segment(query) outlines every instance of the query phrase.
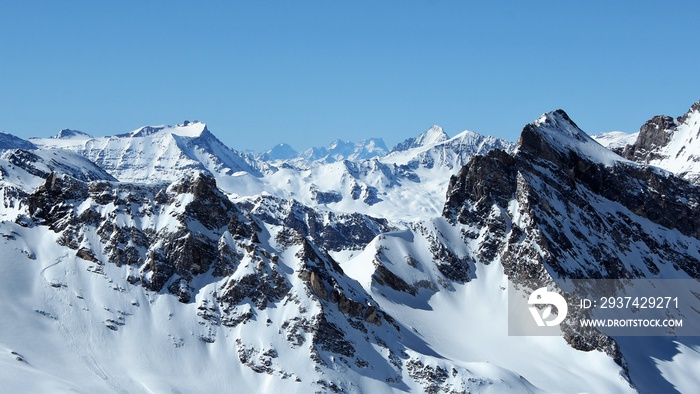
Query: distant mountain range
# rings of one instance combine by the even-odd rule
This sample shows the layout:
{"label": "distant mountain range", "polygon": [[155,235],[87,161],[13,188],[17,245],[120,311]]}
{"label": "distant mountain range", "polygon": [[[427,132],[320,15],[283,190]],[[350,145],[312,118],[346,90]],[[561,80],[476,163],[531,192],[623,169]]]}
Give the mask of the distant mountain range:
{"label": "distant mountain range", "polygon": [[348,160],[353,161],[381,157],[387,154],[388,150],[381,138],[372,138],[355,143],[339,140],[332,142],[328,147],[312,148],[300,153],[293,150],[290,145],[284,144],[277,145],[270,150],[256,156],[260,159],[273,162],[280,161],[294,161],[300,164],[308,164],[313,162],[324,163],[331,163],[339,161]]}

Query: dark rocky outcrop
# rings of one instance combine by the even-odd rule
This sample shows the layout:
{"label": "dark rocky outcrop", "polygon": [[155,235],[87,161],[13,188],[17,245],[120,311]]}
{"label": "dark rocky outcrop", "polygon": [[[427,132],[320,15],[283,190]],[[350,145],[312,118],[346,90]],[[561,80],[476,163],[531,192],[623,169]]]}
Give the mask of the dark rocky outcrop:
{"label": "dark rocky outcrop", "polygon": [[417,295],[417,290],[414,286],[410,285],[383,265],[375,262],[375,271],[372,275],[372,282],[381,286],[386,286],[394,290],[407,293],[413,295]]}
{"label": "dark rocky outcrop", "polygon": [[[665,228],[677,230],[685,236],[700,240],[700,188],[662,171],[649,167],[634,165],[620,161],[611,166],[596,162],[571,150],[564,152],[550,145],[534,124],[524,127],[517,154],[511,156],[501,151],[491,151],[485,156],[476,156],[451,180],[443,213],[449,220],[490,229],[480,242],[481,257],[488,262],[502,252],[506,262],[515,259],[511,254],[513,246],[520,248],[519,256],[531,253],[519,245],[535,242],[543,251],[525,260],[540,260],[556,273],[565,276],[640,276],[620,261],[622,256],[614,251],[636,239],[645,240],[650,251],[659,255],[657,264],[665,264],[669,258],[692,276],[698,276],[698,262],[678,248],[671,247],[661,248],[651,235],[629,215],[635,215]],[[596,259],[571,270],[564,260],[578,260],[574,245],[582,245]],[[512,222],[514,212],[506,213],[511,201],[517,201],[519,213],[531,219],[528,228],[522,228]],[[616,212],[601,212],[601,208],[615,203],[623,209]],[[597,239],[607,241],[603,244],[595,245]],[[519,270],[506,264],[506,269]],[[595,234],[583,234],[591,229]],[[567,220],[580,226],[568,225]]]}
{"label": "dark rocky outcrop", "polygon": [[647,163],[652,160],[661,158],[656,151],[665,146],[670,142],[672,133],[676,128],[678,124],[673,118],[663,115],[657,115],[645,123],[641,128],[637,139],[635,143],[624,148],[621,155],[627,159],[642,163]]}
{"label": "dark rocky outcrop", "polygon": [[[209,176],[185,177],[183,181],[172,185],[168,191],[164,191],[157,186],[143,186],[99,181],[87,183],[68,176],[60,176],[51,172],[43,185],[28,197],[29,212],[35,220],[61,234],[58,241],[75,250],[78,257],[100,264],[131,265],[140,267],[140,277],[131,279],[135,282],[140,281],[149,290],[160,291],[173,276],[180,278],[167,287],[183,301],[189,300],[188,283],[192,278],[214,268],[216,273],[222,274],[226,272],[225,267],[236,263],[236,257],[226,246],[216,242],[231,226],[232,233],[252,238],[257,229],[252,220],[242,218],[241,212],[217,189],[214,179]],[[128,217],[130,222],[137,222],[179,205],[179,198],[186,194],[192,194],[192,199],[183,209],[171,211],[175,226],[157,229],[152,227],[145,228],[134,225],[118,225],[115,219],[119,216]],[[89,246],[86,231],[93,227],[103,245],[100,253],[96,253],[95,245]],[[202,233],[197,226],[211,231],[217,236],[216,240]],[[86,202],[88,207],[79,212],[76,207]],[[108,261],[100,261],[99,254],[104,254]]]}
{"label": "dark rocky outcrop", "polygon": [[278,241],[284,245],[286,237],[308,237],[313,243],[326,250],[335,251],[346,249],[361,249],[379,234],[392,230],[393,228],[386,219],[376,218],[358,213],[346,214],[318,211],[304,205],[295,200],[287,200],[267,195],[257,197],[255,200],[239,204],[243,210],[248,211],[265,223],[284,227],[284,232]]}
{"label": "dark rocky outcrop", "polygon": [[[484,263],[500,259],[505,272],[514,283],[534,289],[560,278],[624,278],[655,277],[665,265],[673,267],[681,278],[686,275],[700,279],[700,263],[692,251],[700,248],[700,188],[661,170],[620,160],[613,162],[599,162],[581,153],[585,148],[556,144],[551,127],[561,127],[562,141],[578,141],[571,144],[594,144],[561,110],[548,115],[546,122],[529,124],[523,130],[516,153],[511,155],[501,151],[492,151],[483,156],[476,156],[451,179],[443,214],[449,220],[474,229],[463,233],[466,242],[477,240],[477,259]],[[583,350],[600,349],[611,355],[619,364],[625,365],[616,343],[598,332],[579,333],[566,330],[566,340],[576,348]],[[641,147],[666,143],[665,131],[676,123],[668,117],[656,117],[644,127]],[[644,256],[644,261],[631,261],[629,256],[634,254]],[[600,146],[589,146],[593,150],[599,150]]]}

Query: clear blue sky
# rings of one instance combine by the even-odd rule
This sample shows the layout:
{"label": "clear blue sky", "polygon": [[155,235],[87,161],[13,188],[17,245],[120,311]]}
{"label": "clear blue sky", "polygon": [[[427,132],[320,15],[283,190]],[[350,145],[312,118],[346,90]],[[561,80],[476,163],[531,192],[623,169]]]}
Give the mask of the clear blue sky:
{"label": "clear blue sky", "polygon": [[636,131],[644,121],[656,114],[682,115],[700,97],[699,2],[695,1],[292,1],[118,1],[0,1],[0,129],[23,137],[52,135],[62,128],[73,128],[99,136],[125,132],[147,124],[175,124],[187,119],[204,121],[215,134],[232,148],[262,150],[284,141],[297,149],[325,145],[335,138],[350,140],[381,136],[389,146],[439,123],[451,136],[465,129],[515,140],[523,126],[547,111],[562,107],[589,134],[612,130]]}

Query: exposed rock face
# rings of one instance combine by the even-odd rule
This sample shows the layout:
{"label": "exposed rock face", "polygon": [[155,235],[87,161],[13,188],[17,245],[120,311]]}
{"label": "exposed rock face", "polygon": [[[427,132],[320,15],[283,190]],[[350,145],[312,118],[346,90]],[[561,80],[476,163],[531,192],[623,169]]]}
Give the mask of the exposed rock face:
{"label": "exposed rock face", "polygon": [[700,144],[700,102],[695,102],[687,113],[674,119],[668,116],[660,115],[654,117],[648,121],[641,127],[637,140],[633,144],[627,145],[621,152],[621,156],[639,163],[651,164],[672,172],[700,186]]}
{"label": "exposed rock face", "polygon": [[283,243],[294,242],[294,237],[309,237],[316,244],[327,250],[336,251],[347,249],[360,249],[372,240],[376,235],[394,229],[387,220],[356,213],[350,214],[338,214],[331,212],[317,211],[294,200],[287,200],[267,195],[262,195],[241,204],[242,209],[249,211],[265,223],[278,226],[283,226],[284,230],[278,235],[278,242]]}
{"label": "exposed rock face", "polygon": [[[700,262],[693,251],[700,247],[700,188],[660,170],[627,162],[620,158],[616,161],[595,161],[597,146],[588,147],[587,137],[561,110],[547,115],[547,121],[528,125],[524,128],[515,154],[510,155],[502,151],[491,151],[487,155],[474,157],[451,181],[443,214],[448,220],[476,229],[464,233],[465,242],[475,241],[478,246],[477,259],[484,264],[499,258],[512,282],[534,289],[557,278],[620,278],[689,276],[700,279]],[[612,355],[620,364],[624,364],[616,344],[609,338],[591,331],[586,337],[567,333],[567,340],[575,347],[582,350],[601,349]],[[578,144],[575,148],[554,144],[548,134],[559,128]],[[660,141],[660,134],[654,134],[656,123],[660,129],[672,124],[665,118],[659,118],[648,128],[647,137]],[[629,256],[642,256],[642,261],[631,260]]]}
{"label": "exposed rock face", "polygon": [[634,161],[646,163],[654,159],[662,158],[658,152],[659,148],[666,146],[671,140],[672,131],[675,131],[678,124],[673,118],[663,115],[657,115],[648,121],[640,128],[640,132],[637,140],[634,144],[626,146],[622,153],[622,156]]}
{"label": "exposed rock face", "polygon": [[499,150],[494,150],[483,156],[474,156],[468,164],[460,171],[458,175],[452,178],[448,190],[445,209],[457,208],[456,217],[459,221],[463,222],[468,219],[463,215],[470,215],[470,211],[461,209],[465,196],[476,202],[484,202],[483,206],[489,210],[492,202],[505,207],[515,194],[516,184],[515,159],[506,152]]}
{"label": "exposed rock face", "polygon": [[[552,148],[539,134],[535,126],[529,124],[523,131],[520,141],[520,148],[516,158],[521,157],[532,164],[539,160],[546,160],[562,171],[561,176],[566,177],[573,184],[579,184],[596,194],[623,205],[636,214],[668,228],[676,228],[684,234],[696,238],[700,237],[700,225],[698,211],[693,209],[700,200],[698,189],[679,179],[649,167],[636,166],[618,162],[611,168],[578,155],[571,151],[565,155]],[[686,196],[690,200],[686,202],[677,196]],[[562,113],[566,120],[570,121],[566,115]]]}
{"label": "exposed rock face", "polygon": [[[654,230],[638,224],[640,218],[646,219],[664,229],[666,235],[671,228],[677,230],[685,236],[682,244],[696,242],[700,236],[700,217],[697,208],[700,203],[700,190],[687,182],[649,167],[628,164],[621,160],[611,167],[584,157],[571,150],[564,152],[551,146],[534,125],[524,127],[517,153],[511,156],[501,151],[493,151],[482,157],[476,157],[451,180],[444,212],[445,218],[466,224],[475,224],[490,230],[479,246],[487,260],[503,253],[505,264],[514,250],[535,242],[541,249],[538,259],[559,275],[569,277],[634,277],[659,273],[659,266],[671,262],[697,278],[697,260],[681,252],[683,248],[661,248]],[[620,250],[637,248],[636,239],[644,240],[646,254],[657,256],[648,265],[650,272],[638,271],[634,264],[626,263]],[[567,223],[567,219],[587,226],[573,226]],[[569,118],[561,116],[563,122]]]}
{"label": "exposed rock face", "polygon": [[374,283],[383,286],[387,286],[392,289],[398,291],[407,293],[412,295],[416,295],[417,291],[415,287],[409,284],[400,277],[392,272],[385,266],[375,262],[375,271],[372,275],[372,279]]}
{"label": "exposed rock face", "polygon": [[[30,214],[60,234],[66,246],[76,250],[79,256],[95,262],[95,248],[106,255],[110,264],[139,266],[139,274],[130,280],[135,283],[140,281],[149,290],[160,291],[176,275],[178,280],[168,286],[168,290],[177,295],[183,303],[189,301],[191,288],[188,283],[193,277],[214,269],[218,273],[226,272],[236,261],[226,247],[217,247],[217,240],[199,230],[197,226],[210,231],[221,240],[231,218],[241,215],[235,206],[217,189],[213,177],[201,175],[195,178],[188,177],[166,189],[162,188],[104,182],[95,182],[87,184],[70,177],[59,177],[53,172],[43,185],[28,197]],[[135,223],[152,220],[162,215],[170,217],[165,225],[139,226]],[[91,230],[97,235],[102,245],[91,245]],[[121,218],[128,218],[132,225],[122,226],[115,224]],[[250,234],[255,231],[239,226],[234,230]],[[183,206],[183,197],[190,202]],[[76,208],[82,204],[83,210]]]}
{"label": "exposed rock face", "polygon": [[696,113],[700,112],[700,101],[696,101],[696,102],[692,104],[689,110],[683,115],[678,117],[677,120],[678,123],[683,124],[687,123],[694,113]]}

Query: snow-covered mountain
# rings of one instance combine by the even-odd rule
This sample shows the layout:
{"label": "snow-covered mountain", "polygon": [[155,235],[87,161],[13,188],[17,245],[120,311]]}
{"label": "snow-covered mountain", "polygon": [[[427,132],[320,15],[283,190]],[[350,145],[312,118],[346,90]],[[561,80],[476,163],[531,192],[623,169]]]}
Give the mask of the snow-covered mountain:
{"label": "snow-covered mountain", "polygon": [[666,170],[621,157],[589,137],[561,110],[547,113],[524,128],[516,144],[466,131],[450,138],[436,126],[382,156],[311,163],[303,168],[279,157],[273,164],[226,148],[200,123],[142,128],[113,138],[71,135],[28,142],[4,134],[0,163],[4,194],[0,210],[0,317],[0,380],[10,392],[209,392],[235,387],[234,392],[522,392],[693,392],[700,383],[694,370],[700,361],[700,344],[693,338],[609,337],[597,331],[579,332],[564,324],[559,337],[520,337],[507,335],[508,284],[532,289],[561,278],[700,278],[700,188]]}
{"label": "snow-covered mountain", "polygon": [[196,122],[186,122],[176,126],[145,126],[131,132],[110,137],[92,137],[82,134],[60,132],[57,138],[43,139],[32,139],[33,143],[45,149],[58,149],[69,150],[80,154],[92,161],[121,181],[147,183],[176,181],[186,172],[203,172],[218,176],[235,176],[242,174],[256,177],[261,175],[261,168],[256,168],[248,160],[247,156],[225,146],[209,131],[204,123]]}
{"label": "snow-covered mountain", "polygon": [[376,158],[385,156],[389,152],[385,144],[381,138],[371,138],[356,142],[352,142],[340,140],[336,140],[326,147],[313,147],[299,153],[287,144],[279,144],[267,151],[261,153],[257,155],[258,159],[271,163],[277,166],[290,166],[301,169],[306,169],[315,164],[326,164],[344,161],[356,161]]}
{"label": "snow-covered mountain", "polygon": [[256,184],[232,184],[230,180],[217,180],[224,190],[242,196],[251,196],[263,191],[289,199],[295,199],[308,206],[341,213],[361,213],[396,220],[409,220],[432,217],[439,215],[449,179],[475,154],[484,153],[492,149],[512,149],[512,144],[493,137],[485,137],[470,131],[466,131],[448,140],[441,129],[434,127],[409,141],[422,141],[417,146],[370,159],[343,160],[331,162],[317,161],[300,165],[298,159],[274,162],[278,170],[256,180]]}
{"label": "snow-covered mountain", "polygon": [[[30,391],[94,391],[115,390],[122,392],[172,391],[204,392],[235,384],[239,391],[318,391],[383,392],[393,391],[476,390],[482,387],[530,392],[532,385],[511,371],[483,362],[455,364],[436,353],[414,331],[378,307],[372,296],[346,274],[326,250],[286,218],[311,223],[295,216],[293,204],[271,200],[250,201],[258,215],[230,202],[216,187],[214,179],[205,175],[187,177],[166,187],[103,182],[85,183],[72,178],[52,176],[28,198],[25,226],[6,221],[2,227],[3,252],[13,263],[3,265],[2,294],[17,301],[0,305],[3,318],[14,323],[0,327],[4,355],[2,377],[7,387]],[[370,222],[359,217],[351,228],[359,231]],[[292,208],[289,213],[276,216],[274,210]],[[335,235],[354,240],[355,232]]]}
{"label": "snow-covered mountain", "polygon": [[53,173],[61,176],[65,175],[85,182],[100,180],[117,181],[101,168],[85,158],[75,153],[61,150],[40,150],[31,142],[6,134],[1,134],[3,144],[0,150],[0,220],[15,220],[19,211],[26,208],[25,198],[45,181]]}
{"label": "snow-covered mountain", "polygon": [[201,122],[187,122],[176,126],[145,126],[131,132],[109,137],[90,137],[83,133],[63,130],[52,139],[32,139],[33,143],[44,149],[70,150],[84,156],[121,181],[143,183],[170,182],[180,179],[183,173],[206,173],[214,176],[220,188],[233,196],[250,197],[265,192],[288,199],[296,199],[308,206],[321,207],[340,213],[358,212],[393,219],[407,219],[436,216],[439,212],[449,177],[465,164],[471,156],[496,148],[511,149],[513,144],[493,137],[484,137],[468,130],[450,139],[436,126],[403,144],[407,149],[389,153],[381,139],[371,139],[353,143],[338,140],[326,148],[315,148],[296,155],[290,146],[281,144],[269,151],[257,156],[241,153],[225,146]]}
{"label": "snow-covered mountain", "polygon": [[417,137],[410,138],[398,144],[392,148],[391,152],[404,151],[409,149],[435,145],[445,141],[449,138],[440,126],[435,125]]}
{"label": "snow-covered mountain", "polygon": [[627,133],[620,131],[612,131],[610,132],[605,132],[595,135],[591,135],[591,139],[592,138],[599,143],[609,149],[617,152],[622,150],[626,146],[634,143],[637,139],[639,133]]}
{"label": "snow-covered mountain", "polygon": [[[476,156],[451,181],[443,214],[450,223],[459,223],[467,228],[462,233],[463,242],[471,247],[476,264],[500,265],[511,282],[533,287],[552,279],[581,278],[698,278],[700,274],[700,188],[657,168],[637,164],[608,151],[585,134],[564,112],[559,110],[545,115],[523,129],[514,154],[492,151],[483,156]],[[664,359],[686,346],[697,346],[695,339],[678,337],[668,341],[657,338],[636,339],[622,338],[605,339],[598,336],[581,337],[571,333],[564,326],[565,338],[572,346],[584,350],[599,349],[609,354],[625,367],[633,385],[641,392],[691,392],[698,382],[686,374],[660,376],[656,360]],[[678,361],[672,368],[681,371],[689,366]],[[608,392],[610,389],[591,389],[592,392]],[[700,361],[699,353],[694,353],[694,362]]]}
{"label": "snow-covered mountain", "polygon": [[58,139],[88,139],[93,137],[81,131],[68,129],[63,129],[51,138]]}
{"label": "snow-covered mountain", "polygon": [[32,143],[8,133],[0,132],[0,150],[13,149],[36,149],[36,146]]}
{"label": "snow-covered mountain", "polygon": [[266,161],[283,161],[295,159],[300,154],[289,145],[285,143],[280,144],[276,145],[273,148],[258,155],[259,159]]}
{"label": "snow-covered mountain", "polygon": [[117,180],[101,168],[85,158],[72,152],[60,150],[21,149],[0,150],[0,179],[4,182],[28,192],[32,191],[37,187],[53,172],[62,175],[66,175],[83,181],[104,180],[116,181]]}
{"label": "snow-covered mountain", "polygon": [[675,119],[664,115],[655,116],[643,125],[635,142],[624,148],[622,155],[637,162],[651,164],[673,172],[696,184],[700,184],[700,102],[693,105],[686,114]]}
{"label": "snow-covered mountain", "polygon": [[308,161],[315,161],[329,163],[346,160],[354,161],[358,160],[375,158],[384,156],[389,151],[381,138],[370,138],[353,143],[347,141],[337,140],[332,143],[326,148],[312,148],[301,153],[300,157]]}
{"label": "snow-covered mountain", "polygon": [[432,128],[415,138],[411,138],[397,145],[390,154],[381,159],[382,162],[405,166],[412,169],[424,168],[431,169],[435,167],[451,169],[458,169],[465,165],[473,155],[483,154],[493,149],[512,150],[514,145],[504,140],[494,137],[481,135],[472,131],[467,130],[449,139],[439,126],[433,126]]}

